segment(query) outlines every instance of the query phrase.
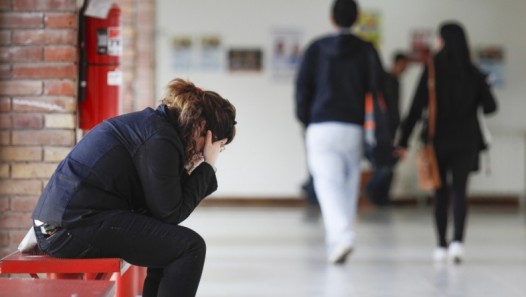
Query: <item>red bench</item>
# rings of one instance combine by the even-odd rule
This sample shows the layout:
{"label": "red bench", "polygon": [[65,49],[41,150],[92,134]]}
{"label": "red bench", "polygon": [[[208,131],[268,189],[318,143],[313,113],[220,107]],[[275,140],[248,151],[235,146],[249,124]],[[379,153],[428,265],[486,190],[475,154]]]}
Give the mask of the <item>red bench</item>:
{"label": "red bench", "polygon": [[141,293],[145,273],[144,268],[131,265],[118,258],[71,259],[56,258],[45,255],[41,255],[23,254],[17,251],[0,260],[0,274],[28,274],[34,278],[39,278],[39,274],[46,274],[48,279],[71,279],[94,280],[111,280],[115,281],[116,287],[116,297],[134,297]]}
{"label": "red bench", "polygon": [[0,278],[0,295],[3,296],[30,297],[38,296],[39,297],[69,297],[73,296],[82,297],[110,297],[114,296],[115,283],[111,281],[103,281],[65,280],[31,279],[27,278]]}

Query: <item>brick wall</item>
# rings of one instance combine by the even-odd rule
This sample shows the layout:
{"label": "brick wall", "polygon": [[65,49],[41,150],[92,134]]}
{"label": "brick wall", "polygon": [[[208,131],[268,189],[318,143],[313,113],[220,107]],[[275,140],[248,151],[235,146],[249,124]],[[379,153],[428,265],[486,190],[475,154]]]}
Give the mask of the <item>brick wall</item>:
{"label": "brick wall", "polygon": [[[77,106],[77,49],[78,17],[77,0],[0,0],[0,257],[14,250],[31,224],[30,216],[39,195],[56,166],[76,142]],[[122,97],[122,112],[129,112],[153,105],[154,37],[154,1],[119,0],[122,11],[124,38],[124,53],[122,66],[124,77]]]}
{"label": "brick wall", "polygon": [[134,80],[136,82],[134,92],[134,105],[133,110],[141,110],[149,106],[156,106],[160,101],[155,96],[155,82],[154,78],[155,68],[155,5],[149,1],[136,1],[136,7],[135,11],[137,12],[135,24],[141,24],[136,26],[136,54],[134,72],[135,73]]}
{"label": "brick wall", "polygon": [[76,122],[77,42],[77,27],[76,0],[53,1],[49,0],[0,0],[0,253],[4,254],[14,249],[31,224],[30,215],[36,201],[45,183],[52,173],[58,162],[76,142],[75,126]]}
{"label": "brick wall", "polygon": [[121,65],[123,69],[124,79],[122,90],[122,112],[125,113],[142,109],[153,106],[157,103],[154,92],[155,88],[154,83],[154,66],[155,62],[154,58],[155,32],[154,7],[153,0],[148,1],[126,0],[116,0],[122,11],[123,33],[124,37],[123,44],[123,56]]}

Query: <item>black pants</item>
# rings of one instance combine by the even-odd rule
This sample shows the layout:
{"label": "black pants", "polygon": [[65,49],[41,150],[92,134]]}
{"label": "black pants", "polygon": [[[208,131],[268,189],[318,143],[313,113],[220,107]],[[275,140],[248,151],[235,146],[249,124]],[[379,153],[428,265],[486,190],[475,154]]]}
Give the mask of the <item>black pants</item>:
{"label": "black pants", "polygon": [[453,218],[453,241],[463,242],[467,214],[468,212],[467,198],[466,194],[469,175],[478,157],[478,153],[476,149],[470,150],[437,149],[437,160],[442,183],[442,187],[435,191],[435,196],[434,211],[437,235],[438,246],[446,247],[448,243],[446,238],[449,212],[451,206]]}
{"label": "black pants", "polygon": [[146,279],[144,285],[143,297],[164,296],[178,296],[185,297],[195,296],[200,280],[204,264],[206,249],[205,241],[195,232],[183,226],[166,224],[154,218],[130,212],[116,211],[108,214],[102,223],[96,225],[61,230],[51,236],[47,237],[41,233],[39,227],[35,227],[38,243],[41,250],[55,257],[74,258],[120,257],[131,264],[148,267]]}
{"label": "black pants", "polygon": [[391,200],[390,196],[391,186],[394,175],[394,167],[390,166],[385,166],[383,167],[375,168],[373,172],[372,176],[370,180],[366,185],[365,192],[367,197],[374,205],[379,206],[385,206],[390,204]]}
{"label": "black pants", "polygon": [[306,200],[309,205],[319,205],[319,202],[314,188],[314,184],[313,179],[311,174],[309,174],[309,176],[302,186],[302,189],[305,193]]}

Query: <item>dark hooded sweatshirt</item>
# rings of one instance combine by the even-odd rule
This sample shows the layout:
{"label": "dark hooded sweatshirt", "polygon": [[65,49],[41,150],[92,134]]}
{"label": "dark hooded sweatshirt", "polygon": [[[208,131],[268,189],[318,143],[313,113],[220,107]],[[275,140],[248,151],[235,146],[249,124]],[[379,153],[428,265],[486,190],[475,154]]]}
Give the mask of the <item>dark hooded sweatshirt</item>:
{"label": "dark hooded sweatshirt", "polygon": [[324,36],[312,42],[306,51],[299,69],[296,82],[296,116],[306,127],[310,124],[331,121],[363,125],[364,119],[364,100],[366,91],[372,88],[371,76],[375,74],[376,85],[383,86],[383,69],[377,53],[371,43],[364,41],[348,32],[343,32],[339,34]]}

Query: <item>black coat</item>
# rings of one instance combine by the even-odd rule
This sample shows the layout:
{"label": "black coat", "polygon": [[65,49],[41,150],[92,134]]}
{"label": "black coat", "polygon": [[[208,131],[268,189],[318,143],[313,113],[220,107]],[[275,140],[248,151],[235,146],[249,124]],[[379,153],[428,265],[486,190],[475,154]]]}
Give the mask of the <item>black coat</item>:
{"label": "black coat", "polygon": [[142,111],[119,116],[105,121],[93,129],[81,140],[58,166],[40,197],[33,214],[33,218],[54,225],[68,227],[97,223],[112,212],[118,210],[143,213],[157,218],[166,223],[177,224],[186,219],[202,199],[217,189],[217,182],[213,168],[208,164],[203,162],[189,176],[184,168],[185,152],[177,127],[177,115],[162,105],[156,110],[149,108]]}
{"label": "black coat", "polygon": [[389,126],[391,129],[391,135],[394,136],[400,124],[400,99],[399,101],[400,93],[400,86],[398,77],[397,77],[390,73],[385,73],[385,79],[384,83],[385,85],[384,92],[384,96],[387,107],[389,118]]}
{"label": "black coat", "polygon": [[[458,150],[478,152],[484,146],[478,117],[479,107],[485,114],[494,113],[497,109],[497,103],[486,81],[486,76],[473,65],[462,82],[444,74],[439,60],[435,58],[437,107],[436,130],[434,140],[435,150]],[[427,118],[422,115],[427,108],[428,102],[428,69],[426,65],[419,82],[409,112],[401,124],[401,134],[399,140],[399,145],[407,148],[409,138],[417,122],[422,119],[425,121],[421,137],[422,141],[427,141]]]}

